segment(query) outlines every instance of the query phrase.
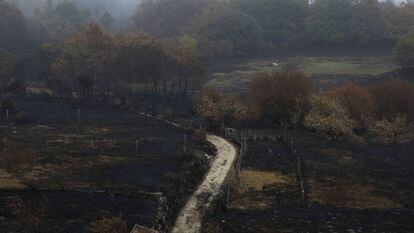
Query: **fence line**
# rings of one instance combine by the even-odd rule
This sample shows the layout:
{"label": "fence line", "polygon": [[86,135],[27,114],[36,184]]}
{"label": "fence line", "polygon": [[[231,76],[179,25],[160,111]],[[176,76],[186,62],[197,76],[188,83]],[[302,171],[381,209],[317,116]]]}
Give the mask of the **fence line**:
{"label": "fence line", "polygon": [[[292,136],[288,133],[287,126],[281,123],[280,139],[288,146],[290,155],[294,156],[296,160],[295,166],[296,166],[295,170],[300,197],[301,207],[306,208],[307,206],[307,199],[306,186],[304,174],[303,169],[303,160],[301,155],[298,151],[297,146]],[[242,161],[245,154],[247,150],[247,138],[262,139],[255,134],[249,135],[251,134],[245,132],[241,132],[235,129],[229,128],[225,130],[225,137],[239,144],[240,146],[240,152],[237,159],[236,172],[237,178],[240,173]],[[266,135],[261,138],[268,139],[269,137],[266,133]],[[276,139],[273,134],[272,138]]]}
{"label": "fence line", "polygon": [[299,191],[301,204],[303,208],[307,208],[307,197],[305,185],[305,181],[303,171],[303,165],[302,158],[296,146],[297,146],[292,136],[288,134],[287,127],[285,124],[281,124],[281,133],[283,140],[287,145],[289,148],[291,155],[293,155],[296,159],[296,172]]}
{"label": "fence line", "polygon": [[6,111],[0,113],[0,125],[9,125],[22,123],[23,124],[27,123],[44,124],[79,124],[102,123],[111,123],[134,124],[147,124],[147,119],[143,120],[138,120],[137,117],[141,115],[134,112],[112,112],[103,110],[87,109],[78,109],[68,110],[50,109],[46,111],[31,111],[27,112],[21,111]]}
{"label": "fence line", "polygon": [[225,138],[232,141],[237,142],[235,143],[239,144],[239,152],[236,161],[236,177],[237,179],[241,171],[242,162],[243,158],[247,151],[247,135],[243,132],[239,132],[238,130],[230,128],[226,128],[228,129],[225,129]]}

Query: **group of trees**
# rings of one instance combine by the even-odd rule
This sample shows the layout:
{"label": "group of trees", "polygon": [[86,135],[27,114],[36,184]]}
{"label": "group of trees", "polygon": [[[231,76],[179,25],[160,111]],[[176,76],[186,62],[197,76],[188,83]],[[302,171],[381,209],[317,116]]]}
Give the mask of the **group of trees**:
{"label": "group of trees", "polygon": [[[55,42],[69,36],[85,27],[91,23],[98,23],[107,30],[111,31],[131,29],[132,19],[132,15],[140,1],[125,0],[114,2],[109,0],[105,1],[87,0],[89,1],[71,0],[33,0],[29,1],[23,0],[0,0],[0,29],[2,33],[0,35],[0,50],[18,53],[26,53],[31,50],[36,48],[41,44],[47,42]],[[129,18],[124,18],[126,14]]]}
{"label": "group of trees", "polygon": [[398,41],[396,46],[395,47],[395,53],[397,61],[401,64],[403,68],[409,69],[413,69],[414,67],[414,32],[413,32],[404,37],[403,37]]}
{"label": "group of trees", "polygon": [[295,127],[302,127],[330,138],[346,137],[357,138],[357,135],[368,136],[383,143],[395,143],[405,140],[409,136],[413,136],[414,108],[414,84],[399,80],[390,80],[364,86],[353,83],[333,87],[323,92],[319,92],[312,84],[311,80],[299,71],[286,69],[277,72],[263,74],[254,80],[251,86],[251,92],[247,99],[243,101],[233,96],[227,96],[210,88],[204,91],[197,104],[199,114],[211,122],[213,127],[228,125],[239,127],[260,126],[274,127],[282,123],[291,125]]}
{"label": "group of trees", "polygon": [[[363,46],[375,44],[386,44],[400,39],[396,49],[398,60],[405,66],[412,66],[412,37],[406,35],[414,25],[414,6],[410,3],[396,5],[390,1],[364,0],[319,0],[310,2],[306,0],[256,0],[236,0],[228,1],[206,0],[197,1],[183,0],[144,0],[140,5],[134,17],[136,28],[158,38],[168,39],[170,45],[161,47],[175,60],[182,59],[181,63],[187,63],[195,57],[207,61],[217,57],[249,55],[259,51],[283,48],[298,48],[306,46]],[[50,73],[50,65],[54,63],[54,69],[62,71],[64,60],[70,59],[67,54],[58,66],[53,60],[58,56],[65,46],[69,46],[68,38],[83,30],[94,20],[106,31],[111,31],[115,18],[108,12],[103,10],[111,7],[105,0],[96,11],[91,10],[96,2],[82,3],[78,1],[61,0],[48,0],[33,4],[36,9],[30,17],[22,14],[18,7],[23,5],[21,1],[16,1],[17,5],[12,5],[10,1],[0,0],[0,30],[5,33],[0,34],[0,78],[7,76],[8,81],[16,79],[45,79]],[[165,92],[169,89],[162,74],[157,74],[156,86],[163,85]],[[51,46],[44,43],[54,44],[64,40],[63,46]],[[173,80],[183,85],[182,89],[189,89],[188,85],[179,80]],[[114,47],[122,48],[112,34]],[[165,47],[181,47],[173,52]],[[168,72],[162,68],[156,72]],[[123,1],[124,6],[128,6],[127,1]],[[102,71],[105,75],[109,75],[107,71]],[[134,44],[129,38],[130,46]],[[127,53],[130,49],[122,49]],[[83,85],[86,78],[83,75]]]}
{"label": "group of trees", "polygon": [[[133,4],[126,0],[117,3],[71,0],[58,0],[36,1],[32,5],[16,0],[16,6],[5,0],[0,0],[0,30],[5,33],[0,34],[0,50],[11,52],[26,52],[30,49],[37,48],[41,43],[61,40],[84,28],[91,22],[96,22],[109,31],[119,28],[116,23],[117,17],[110,9],[117,8],[130,12],[141,2],[133,19],[137,30],[142,31],[158,38],[178,40],[182,38],[190,38],[196,43],[201,56],[208,61],[217,57],[250,55],[257,52],[288,48],[300,48],[314,46],[390,46],[408,34],[414,28],[414,5],[410,2],[397,5],[391,1],[365,0],[318,0],[314,1],[302,0],[233,0],[229,1],[207,0],[192,1],[188,0],[147,0]],[[34,12],[29,15],[23,15],[17,6]]]}
{"label": "group of trees", "polygon": [[22,86],[22,80],[41,81],[47,84],[54,94],[63,97],[73,97],[116,96],[123,99],[134,90],[140,90],[152,96],[154,100],[170,98],[186,98],[200,83],[200,78],[204,73],[199,61],[198,43],[192,38],[183,36],[179,40],[161,41],[153,37],[138,33],[120,31],[115,34],[109,30],[113,21],[112,17],[107,11],[102,15],[97,23],[90,23],[92,16],[90,11],[81,9],[72,1],[59,1],[47,0],[35,10],[32,16],[32,22],[25,17],[16,6],[4,0],[0,0],[0,30],[5,33],[0,34],[0,88],[4,91],[11,91]]}
{"label": "group of trees", "polygon": [[334,46],[389,46],[412,30],[414,26],[414,5],[410,2],[397,5],[393,1],[363,0],[317,0],[313,1],[303,0],[234,0],[228,1],[206,0],[199,1],[179,0],[147,0],[142,3],[134,18],[137,28],[158,37],[169,38],[176,38],[188,34],[199,42],[201,51],[205,58],[241,55],[248,55],[254,52],[272,49],[293,48],[311,46],[329,47]]}
{"label": "group of trees", "polygon": [[90,98],[96,96],[110,97],[115,94],[121,96],[136,89],[142,90],[150,94],[154,99],[187,97],[197,86],[203,73],[195,52],[189,48],[186,43],[163,43],[151,37],[143,35],[112,35],[104,31],[97,24],[91,24],[85,29],[75,34],[57,45],[51,51],[46,49],[44,53],[48,54],[49,62],[48,85],[58,95],[62,97],[72,97],[77,96]]}
{"label": "group of trees", "polygon": [[51,0],[48,0],[42,8],[37,8],[34,13],[34,18],[41,28],[49,38],[46,39],[54,41],[68,36],[79,30],[86,25],[89,21],[90,15],[89,11],[79,9],[75,3],[67,1],[60,2],[56,4]]}
{"label": "group of trees", "polygon": [[20,52],[28,49],[33,41],[30,40],[29,35],[30,34],[29,25],[26,19],[17,7],[10,4],[4,0],[0,0],[0,50],[12,52]]}
{"label": "group of trees", "polygon": [[[17,1],[17,5],[5,0],[0,0],[0,29],[2,33],[0,35],[0,50],[16,53],[18,54],[27,53],[37,47],[41,44],[47,42],[54,42],[66,37],[83,28],[93,20],[89,11],[80,9],[74,2],[68,1],[59,1],[56,3],[52,0],[43,1],[35,8],[30,16],[24,15],[18,7],[18,5],[25,5]],[[96,20],[106,26],[111,22],[103,14],[102,21]]]}
{"label": "group of trees", "polygon": [[[96,22],[101,22],[100,19],[109,15],[112,20],[113,29],[117,29],[121,27],[125,29],[131,28],[132,22],[132,17],[141,0],[116,0],[118,1],[109,0],[52,0],[54,5],[56,6],[66,2],[73,4],[83,12],[88,12],[90,19]],[[24,15],[30,18],[34,16],[36,11],[41,10],[41,11],[45,8],[45,4],[49,0],[7,0],[20,8]]]}

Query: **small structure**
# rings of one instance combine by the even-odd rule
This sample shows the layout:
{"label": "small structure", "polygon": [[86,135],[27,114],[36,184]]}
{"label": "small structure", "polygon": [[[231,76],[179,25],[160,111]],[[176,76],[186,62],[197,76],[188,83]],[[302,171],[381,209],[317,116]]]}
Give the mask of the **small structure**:
{"label": "small structure", "polygon": [[137,225],[135,225],[132,231],[130,232],[133,233],[160,233],[157,231],[143,226]]}
{"label": "small structure", "polygon": [[237,135],[237,131],[235,129],[231,128],[226,128],[225,131],[225,138],[228,139],[232,140],[235,139],[236,135]]}

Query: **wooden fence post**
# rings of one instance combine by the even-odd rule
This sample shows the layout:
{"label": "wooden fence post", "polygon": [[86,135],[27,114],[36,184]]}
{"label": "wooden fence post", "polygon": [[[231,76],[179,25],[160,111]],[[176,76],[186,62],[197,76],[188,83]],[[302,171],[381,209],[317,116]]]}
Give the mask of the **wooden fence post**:
{"label": "wooden fence post", "polygon": [[5,153],[7,153],[7,138],[5,135],[4,139],[5,149]]}
{"label": "wooden fence post", "polygon": [[138,154],[138,140],[136,140],[135,143],[136,157]]}
{"label": "wooden fence post", "polygon": [[6,109],[6,120],[8,126],[9,124],[9,109]]}

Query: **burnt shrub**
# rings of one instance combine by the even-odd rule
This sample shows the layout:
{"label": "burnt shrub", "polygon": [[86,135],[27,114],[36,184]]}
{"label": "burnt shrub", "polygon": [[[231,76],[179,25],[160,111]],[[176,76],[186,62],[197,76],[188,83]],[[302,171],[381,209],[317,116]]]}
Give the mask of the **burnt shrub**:
{"label": "burnt shrub", "polygon": [[33,233],[41,233],[48,232],[47,214],[46,209],[47,208],[36,206],[28,202],[17,196],[12,198],[7,202],[7,206],[11,214],[16,220],[19,224],[20,229],[24,232]]}
{"label": "burnt shrub", "polygon": [[252,109],[254,108],[249,108],[247,103],[243,102],[241,99],[236,96],[232,95],[227,95],[214,88],[208,87],[203,90],[203,91],[200,97],[196,102],[198,114],[208,121],[211,129],[216,130],[221,128],[225,126],[242,126],[249,122],[253,119],[254,115]]}
{"label": "burnt shrub", "polygon": [[291,122],[293,117],[295,118],[294,123],[300,123],[302,120],[307,108],[308,103],[307,99],[315,92],[315,88],[310,78],[308,77],[302,72],[295,69],[286,69],[286,68],[274,73],[264,73],[254,80],[251,86],[250,98],[254,107],[258,113],[260,119],[267,124],[273,124],[281,122]]}
{"label": "burnt shrub", "polygon": [[383,120],[377,121],[371,124],[369,131],[369,133],[373,142],[387,145],[390,144],[394,144],[396,145],[401,143],[410,142],[413,138],[413,127],[408,124],[406,116],[397,115],[397,116],[390,120],[384,118]]}
{"label": "burnt shrub", "polygon": [[400,80],[388,80],[369,86],[368,89],[369,92],[373,97],[376,103],[376,115],[379,120],[385,118],[391,120],[398,115],[406,115],[409,121],[414,120],[414,84],[406,81]]}
{"label": "burnt shrub", "polygon": [[6,112],[6,110],[10,110],[8,111],[14,110],[15,106],[13,99],[9,98],[5,98],[2,102],[1,104],[1,108],[3,112]]}
{"label": "burnt shrub", "polygon": [[348,116],[345,109],[337,102],[329,99],[323,96],[315,95],[310,98],[310,111],[306,115],[304,119],[304,125],[307,129],[324,136],[330,139],[337,139],[341,136],[348,137],[354,136],[353,131],[355,124]]}
{"label": "burnt shrub", "polygon": [[31,121],[30,117],[28,113],[24,111],[20,111],[16,113],[15,118],[16,123],[25,124],[27,124],[31,122]]}
{"label": "burnt shrub", "polygon": [[325,94],[329,98],[339,102],[349,115],[349,117],[357,123],[357,127],[361,129],[367,129],[370,123],[373,119],[375,110],[375,103],[374,99],[368,91],[363,87],[357,84],[353,83],[349,83],[329,89]]}

